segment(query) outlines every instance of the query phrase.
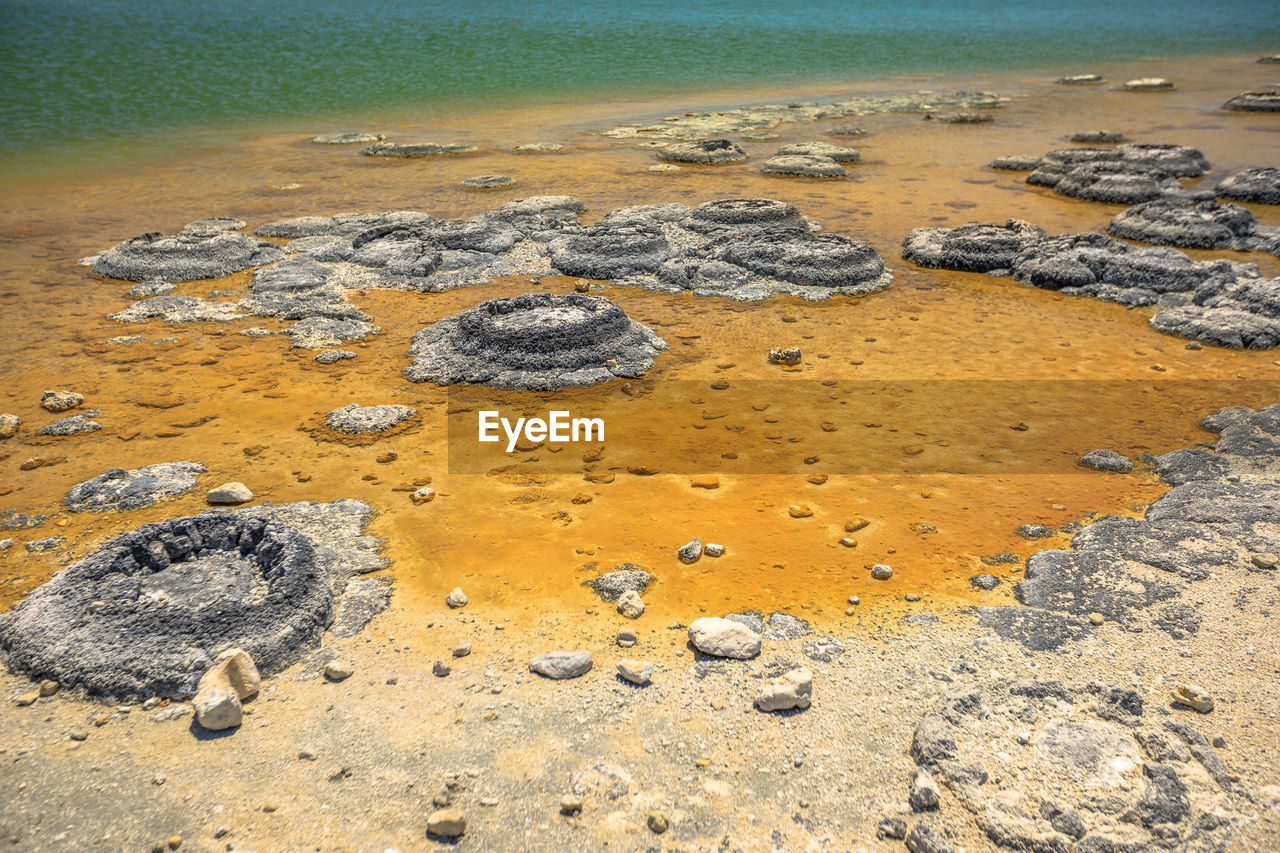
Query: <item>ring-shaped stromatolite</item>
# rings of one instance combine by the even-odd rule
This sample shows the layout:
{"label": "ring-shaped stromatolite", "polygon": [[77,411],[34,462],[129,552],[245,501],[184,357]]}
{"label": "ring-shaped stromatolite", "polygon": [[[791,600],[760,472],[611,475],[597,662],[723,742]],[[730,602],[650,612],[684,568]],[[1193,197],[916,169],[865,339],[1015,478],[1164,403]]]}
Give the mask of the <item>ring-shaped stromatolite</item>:
{"label": "ring-shaped stromatolite", "polygon": [[744,238],[725,237],[710,250],[714,257],[758,274],[806,286],[833,287],[849,287],[863,284],[878,285],[886,271],[882,260],[871,245],[839,235],[782,232],[757,234]]}
{"label": "ring-shaped stromatolite", "polygon": [[692,208],[684,225],[690,230],[705,234],[718,231],[732,230],[738,233],[794,230],[810,231],[810,224],[794,205],[777,200],[761,198],[736,198],[707,202]]}
{"label": "ring-shaped stromatolite", "polygon": [[596,225],[555,238],[548,245],[552,264],[564,274],[596,279],[610,279],[637,273],[653,272],[673,254],[666,238],[657,226],[643,222],[633,222],[620,225]]}
{"label": "ring-shaped stromatolite", "polygon": [[1015,256],[1031,242],[1046,236],[1041,228],[1024,221],[1009,218],[1003,225],[987,223],[971,223],[951,229],[939,228],[918,228],[910,232],[904,240],[903,258],[924,267],[980,272],[1010,268]]}
{"label": "ring-shaped stromatolite", "polygon": [[592,385],[616,378],[638,376],[651,367],[656,353],[668,345],[651,330],[631,320],[619,306],[601,297],[576,294],[531,294],[491,300],[441,320],[415,335],[409,352],[414,361],[404,372],[411,381],[434,381],[440,384],[464,383],[530,390],[545,390]]}
{"label": "ring-shaped stromatolite", "polygon": [[272,244],[235,231],[199,228],[183,231],[168,237],[158,232],[150,232],[123,242],[97,256],[92,265],[94,273],[109,278],[134,281],[143,281],[155,278],[170,282],[181,282],[222,277],[243,270],[282,260],[286,254]]}
{"label": "ring-shaped stromatolite", "polygon": [[303,649],[315,645],[333,618],[334,597],[309,538],[290,527],[250,515],[215,512],[144,525],[109,542],[55,576],[0,619],[0,647],[10,668],[38,679],[51,679],[99,697],[129,700],[152,696],[187,697],[194,692],[198,679],[219,651],[236,646],[248,652],[263,675],[279,671],[294,661]]}

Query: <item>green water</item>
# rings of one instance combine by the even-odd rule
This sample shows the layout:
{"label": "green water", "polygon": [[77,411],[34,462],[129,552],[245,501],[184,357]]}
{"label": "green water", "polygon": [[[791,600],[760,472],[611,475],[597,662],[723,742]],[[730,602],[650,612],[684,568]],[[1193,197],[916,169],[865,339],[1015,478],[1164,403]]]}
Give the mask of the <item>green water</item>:
{"label": "green water", "polygon": [[72,142],[102,153],[143,137],[187,129],[310,120],[322,131],[326,122],[411,110],[424,118],[460,111],[517,104],[581,103],[612,97],[664,95],[722,87],[762,87],[816,80],[866,79],[902,73],[1008,69],[1102,62],[1134,57],[1280,51],[1280,5],[1272,0],[1242,0],[1228,5],[1190,0],[1061,3],[1014,0],[997,4],[967,0],[788,0],[675,2],[656,0],[442,2],[289,0],[274,3],[99,0],[95,2],[0,0],[0,158],[28,158]]}

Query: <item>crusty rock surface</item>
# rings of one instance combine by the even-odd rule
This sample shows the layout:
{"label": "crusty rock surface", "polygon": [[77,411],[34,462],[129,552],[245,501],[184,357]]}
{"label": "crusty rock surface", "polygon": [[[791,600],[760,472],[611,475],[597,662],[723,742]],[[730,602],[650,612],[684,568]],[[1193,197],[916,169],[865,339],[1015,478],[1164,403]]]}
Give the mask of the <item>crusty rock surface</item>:
{"label": "crusty rock surface", "polygon": [[969,223],[952,229],[940,228],[919,228],[910,232],[903,241],[903,258],[921,266],[977,272],[1009,269],[1018,253],[1029,244],[1044,236],[1045,232],[1034,224],[1009,218],[1004,224]]}
{"label": "crusty rock surface", "polygon": [[409,352],[413,363],[403,371],[412,382],[433,381],[442,385],[462,383],[531,390],[548,390],[592,385],[617,378],[640,376],[653,366],[654,357],[668,345],[648,328],[630,319],[620,307],[602,297],[574,294],[527,294],[517,297],[491,300],[441,320],[415,335]]}
{"label": "crusty rock surface", "polygon": [[232,231],[209,229],[186,230],[168,237],[158,232],[150,232],[123,242],[97,256],[92,265],[94,273],[108,278],[141,281],[158,278],[168,282],[181,282],[221,277],[246,269],[278,261],[285,256],[280,249],[269,243]]}
{"label": "crusty rock surface", "polygon": [[1233,97],[1223,104],[1223,109],[1238,111],[1261,112],[1271,112],[1280,111],[1280,91],[1274,90],[1259,90],[1246,92]]}
{"label": "crusty rock surface", "polygon": [[1275,167],[1246,168],[1234,173],[1221,181],[1214,190],[1218,196],[1236,201],[1265,204],[1280,204],[1280,168]]}
{"label": "crusty rock surface", "polygon": [[152,464],[129,470],[118,468],[111,469],[98,476],[77,484],[66,495],[64,502],[70,512],[100,512],[110,510],[126,511],[148,507],[163,499],[188,492],[195,487],[197,476],[207,470],[202,463],[188,461]]}
{"label": "crusty rock surface", "polygon": [[712,139],[703,141],[674,143],[656,150],[656,156],[660,159],[672,162],[706,164],[736,162],[748,159],[746,152],[738,145],[727,139]]}
{"label": "crusty rock surface", "polygon": [[820,178],[841,178],[848,174],[846,169],[837,161],[827,156],[809,154],[805,155],[779,155],[769,159],[761,166],[761,172],[766,174]]}
{"label": "crusty rock surface", "polygon": [[328,428],[340,432],[353,435],[384,432],[412,419],[417,415],[416,409],[408,406],[387,404],[368,406],[362,406],[353,402],[332,411],[326,416],[325,424]]}
{"label": "crusty rock surface", "polygon": [[1190,202],[1156,200],[1130,207],[1113,218],[1106,230],[1116,236],[1152,244],[1201,249],[1259,250],[1274,253],[1280,252],[1280,228],[1261,226],[1251,212],[1237,205],[1210,200]]}

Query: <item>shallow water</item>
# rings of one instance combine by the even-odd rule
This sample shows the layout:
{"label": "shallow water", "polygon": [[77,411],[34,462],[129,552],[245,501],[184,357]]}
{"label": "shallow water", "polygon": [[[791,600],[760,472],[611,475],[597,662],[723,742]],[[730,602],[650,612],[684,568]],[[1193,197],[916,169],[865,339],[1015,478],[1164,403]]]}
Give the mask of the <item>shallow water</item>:
{"label": "shallow water", "polygon": [[[435,605],[453,585],[517,623],[602,607],[580,581],[619,562],[640,562],[660,578],[646,596],[655,625],[704,611],[786,608],[822,624],[844,619],[845,597],[861,595],[860,619],[873,622],[913,608],[946,612],[954,605],[1007,600],[1009,584],[979,598],[966,579],[983,571],[1011,577],[1017,571],[982,564],[979,557],[1008,550],[1024,556],[1046,546],[1016,536],[1019,523],[1064,524],[1091,511],[1131,513],[1165,489],[1157,481],[1062,467],[1114,424],[1113,448],[1129,453],[1161,452],[1205,440],[1198,417],[1222,405],[1275,401],[1276,353],[1193,349],[1146,326],[1150,312],[1020,286],[1008,280],[912,268],[898,257],[902,237],[914,226],[1026,218],[1051,231],[1101,230],[1119,208],[1062,198],[983,165],[999,154],[1045,152],[1079,130],[1121,130],[1134,140],[1197,145],[1215,165],[1205,185],[1242,166],[1275,163],[1280,146],[1276,117],[1221,112],[1217,105],[1270,73],[1250,57],[1122,63],[1086,68],[1116,80],[1159,73],[1176,78],[1176,92],[1146,93],[1054,86],[1052,74],[933,75],[826,89],[735,93],[741,102],[883,90],[988,88],[1011,97],[990,125],[953,126],[899,113],[859,118],[870,134],[850,141],[824,132],[845,120],[783,125],[776,141],[743,141],[751,161],[653,174],[651,149],[598,136],[592,129],[735,98],[593,104],[571,111],[532,109],[378,126],[392,138],[472,142],[486,149],[477,155],[394,162],[361,157],[356,146],[319,146],[290,130],[178,152],[139,167],[8,182],[10,205],[0,216],[0,298],[9,342],[0,360],[6,383],[0,408],[25,418],[20,436],[0,444],[0,507],[54,515],[48,525],[13,535],[20,545],[0,556],[0,604],[11,604],[62,566],[58,553],[27,555],[20,543],[61,532],[77,557],[107,538],[146,521],[202,510],[204,488],[240,479],[265,501],[361,497],[381,511],[371,531],[386,538],[402,605]],[[326,367],[276,337],[249,339],[233,332],[275,321],[245,320],[226,326],[117,325],[104,316],[129,304],[128,283],[98,280],[74,261],[145,230],[172,231],[199,217],[230,214],[257,225],[286,216],[416,208],[445,217],[468,216],[534,194],[571,194],[588,202],[587,222],[627,204],[761,195],[791,201],[834,232],[870,241],[897,275],[885,293],[814,304],[783,297],[755,305],[610,287],[601,292],[673,344],[642,381],[662,390],[681,382],[768,381],[770,402],[785,410],[789,394],[810,395],[825,381],[1023,380],[1233,380],[1192,385],[1176,406],[1142,406],[1120,394],[1066,396],[1079,421],[994,432],[992,446],[1030,449],[1055,462],[1054,473],[970,474],[833,469],[825,485],[811,485],[803,474],[724,473],[718,490],[694,489],[688,471],[662,461],[653,477],[620,472],[606,485],[525,462],[487,475],[460,473],[448,455],[449,390],[403,380],[409,337],[436,320],[493,296],[572,288],[572,279],[507,279],[434,296],[381,290],[351,297],[384,331],[352,348],[360,358]],[[210,469],[194,493],[137,513],[60,514],[60,499],[72,485],[105,470],[179,459],[202,460]],[[818,183],[761,176],[758,163],[782,143],[810,139],[854,144],[865,155],[846,181]],[[325,412],[352,401],[414,405],[422,425],[371,444],[331,440],[318,430]],[[915,417],[909,438],[851,420],[836,435],[896,459],[904,444],[959,443],[964,433],[948,406]],[[106,429],[66,439],[37,438],[33,431],[54,418],[38,409],[40,393],[51,386],[78,389]],[[727,556],[684,566],[674,550],[695,535],[727,546]],[[458,186],[466,175],[506,172],[520,179],[514,190],[476,194]],[[181,295],[244,294],[247,273],[224,280],[181,285]],[[763,357],[778,345],[799,345],[807,355],[801,367],[784,371]],[[419,507],[396,488],[430,476],[438,497]],[[512,145],[543,139],[567,144],[561,154],[516,155]],[[619,393],[615,384],[562,395],[585,406]],[[870,520],[853,550],[836,544],[855,514]],[[1258,262],[1268,276],[1280,274],[1275,258],[1227,252],[1194,254]],[[870,580],[865,565],[889,561],[898,573],[891,585]],[[121,334],[143,334],[147,342],[130,347],[103,343]],[[28,457],[66,457],[62,463],[20,471]],[[993,401],[1011,404],[1021,391],[1015,381]],[[805,432],[807,422],[781,420],[775,429]],[[1258,207],[1261,222],[1280,225],[1280,213]],[[810,506],[812,517],[791,519],[788,506]],[[909,590],[924,596],[915,606],[899,600]]]}

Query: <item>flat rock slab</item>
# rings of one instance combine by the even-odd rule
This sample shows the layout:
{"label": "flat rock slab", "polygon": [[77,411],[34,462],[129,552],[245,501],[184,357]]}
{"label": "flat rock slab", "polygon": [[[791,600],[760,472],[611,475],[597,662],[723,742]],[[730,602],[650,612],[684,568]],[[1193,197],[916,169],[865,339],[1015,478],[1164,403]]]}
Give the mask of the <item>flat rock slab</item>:
{"label": "flat rock slab", "polygon": [[862,158],[860,152],[855,149],[823,142],[804,142],[784,146],[777,151],[775,156],[813,156],[824,157],[839,163],[859,162]]}
{"label": "flat rock slab", "polygon": [[704,164],[712,164],[738,162],[748,159],[746,152],[734,142],[724,139],[714,139],[696,142],[674,143],[659,149],[655,152],[658,158],[670,162]]}
{"label": "flat rock slab", "polygon": [[819,178],[841,178],[848,174],[845,168],[830,157],[818,155],[779,155],[768,160],[761,166],[761,172],[765,174]]}
{"label": "flat rock slab", "polygon": [[412,158],[445,155],[453,155],[474,153],[480,150],[477,146],[458,143],[439,144],[435,143],[414,143],[404,144],[379,141],[361,151],[365,156],[372,156],[396,158]]}
{"label": "flat rock slab", "polygon": [[1237,111],[1262,112],[1269,112],[1280,111],[1280,91],[1274,90],[1266,90],[1264,91],[1249,91],[1233,97],[1223,104],[1223,109]]}
{"label": "flat rock slab", "polygon": [[1215,189],[1217,196],[1237,201],[1265,204],[1280,204],[1280,168],[1275,167],[1246,168],[1229,176],[1219,183]]}
{"label": "flat rock slab", "polygon": [[527,390],[549,390],[592,385],[618,378],[639,376],[652,367],[655,356],[668,345],[650,329],[629,319],[620,307],[602,297],[576,294],[534,294],[491,300],[444,319],[415,335],[409,353],[413,360],[404,373],[412,382],[433,381],[442,385],[461,383]]}
{"label": "flat rock slab", "polygon": [[387,405],[361,406],[355,402],[334,410],[327,415],[325,423],[327,427],[336,431],[353,435],[385,432],[416,417],[417,411],[412,407],[401,405]]}
{"label": "flat rock slab", "polygon": [[111,469],[98,476],[77,484],[66,495],[64,502],[70,512],[99,512],[111,510],[126,511],[148,507],[163,499],[185,493],[195,487],[198,475],[207,471],[206,467],[199,462],[180,461],[150,465],[130,470],[118,468]]}
{"label": "flat rock slab", "polygon": [[484,190],[509,188],[516,184],[517,180],[511,176],[498,174],[488,174],[468,177],[461,182],[465,188]]}
{"label": "flat rock slab", "polygon": [[1145,850],[1163,846],[1163,840],[1176,836],[1180,849],[1219,849],[1243,823],[1247,799],[1229,782],[1227,768],[1210,746],[1207,737],[1178,716],[1151,709],[1145,696],[1133,690],[1110,684],[1073,685],[1059,681],[1020,681],[1001,685],[957,690],[939,701],[915,729],[910,752],[918,766],[941,784],[937,795],[945,809],[950,801],[962,805],[996,848],[1012,850]]}
{"label": "flat rock slab", "polygon": [[312,138],[312,143],[338,145],[372,143],[382,141],[385,137],[381,134],[365,132],[347,132],[333,135],[323,135]]}

